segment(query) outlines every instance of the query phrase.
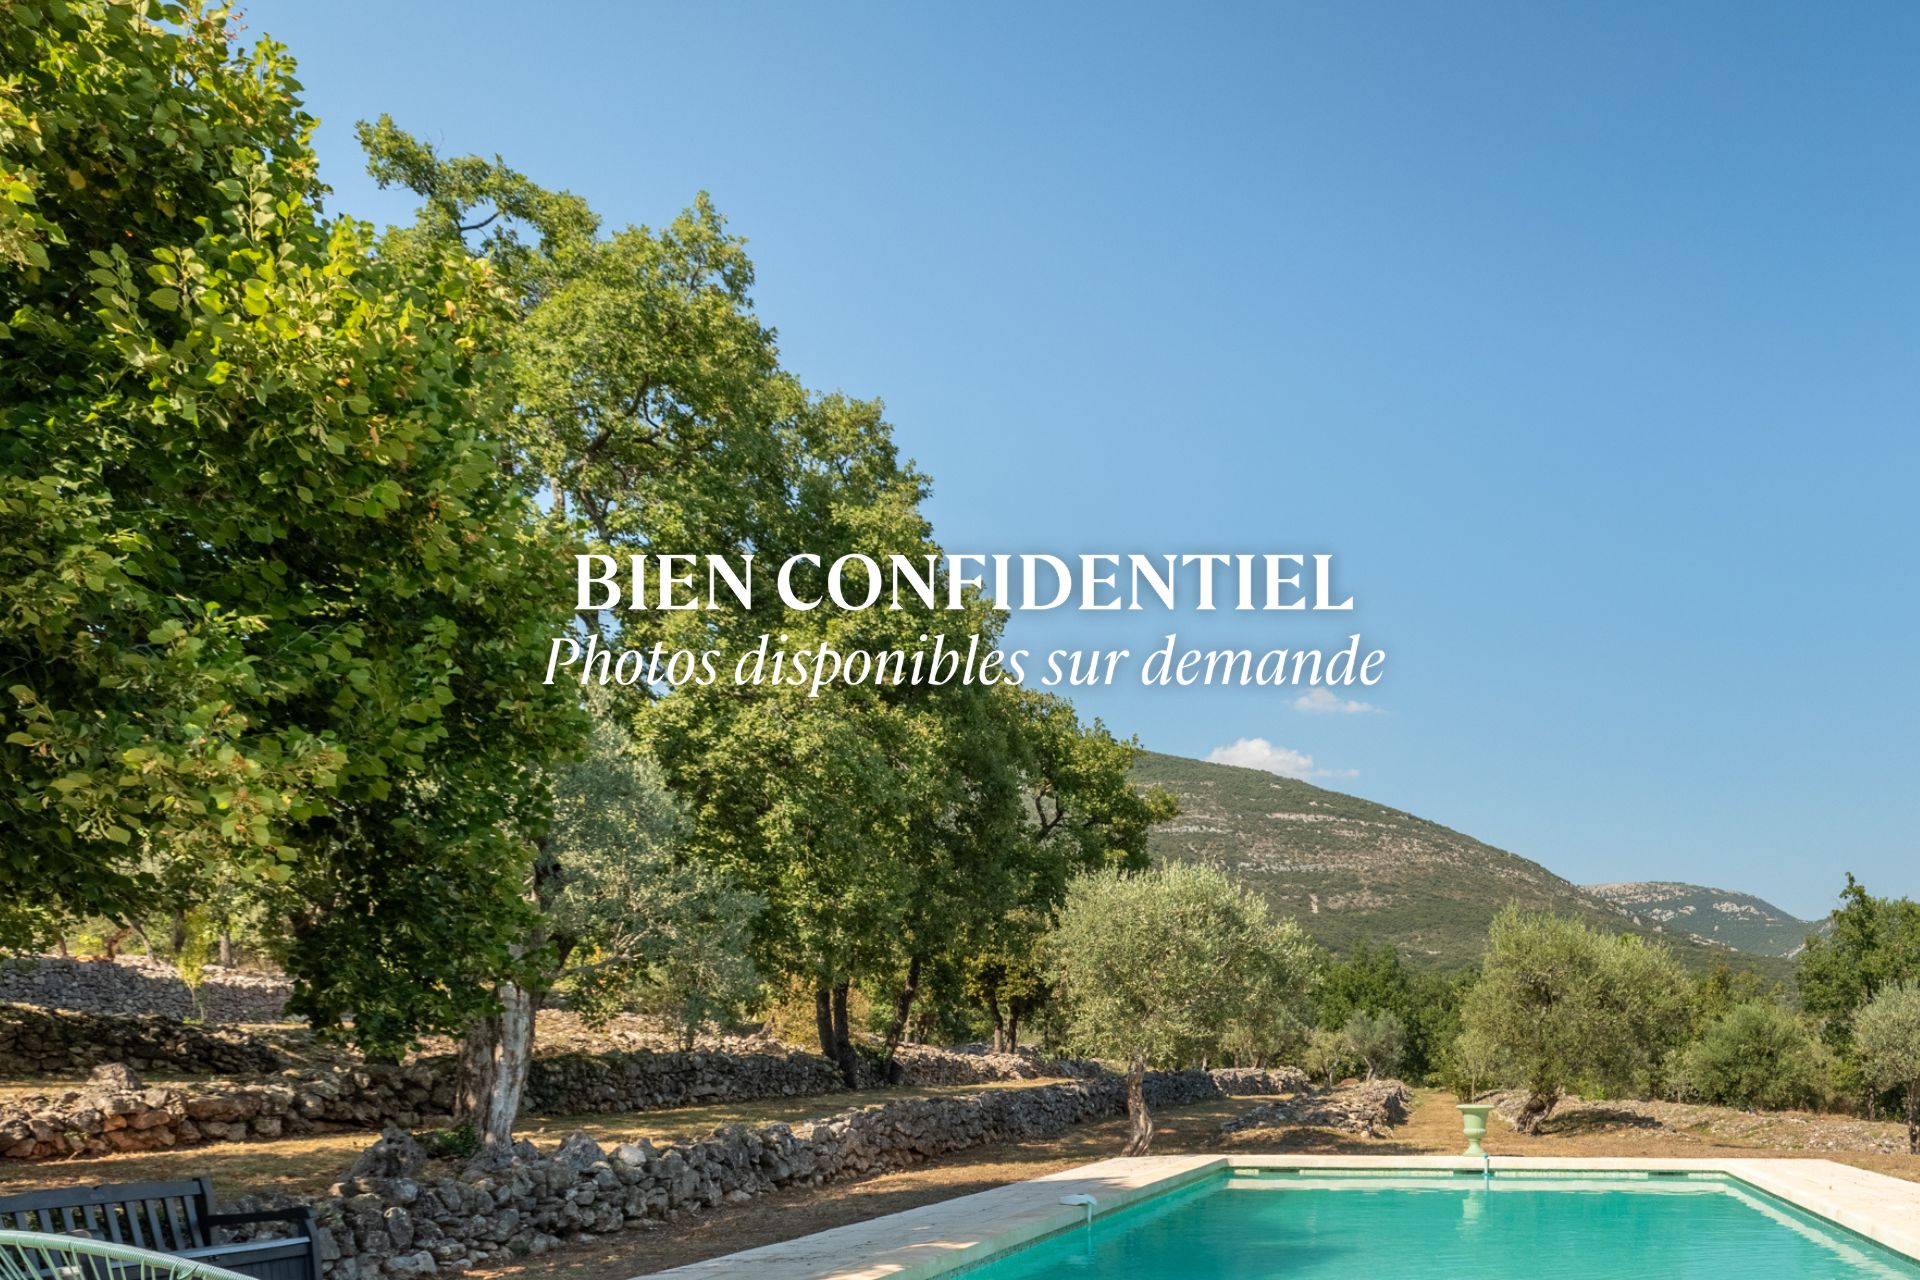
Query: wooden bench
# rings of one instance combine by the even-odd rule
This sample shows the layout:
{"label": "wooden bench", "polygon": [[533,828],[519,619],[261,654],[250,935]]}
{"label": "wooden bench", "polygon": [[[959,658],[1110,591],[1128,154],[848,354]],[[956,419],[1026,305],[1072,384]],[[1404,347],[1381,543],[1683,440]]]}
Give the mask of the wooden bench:
{"label": "wooden bench", "polygon": [[[32,1231],[77,1236],[123,1244],[203,1262],[262,1280],[319,1280],[315,1224],[311,1210],[303,1207],[240,1213],[215,1213],[211,1178],[203,1177],[190,1180],[73,1188],[0,1196],[0,1230]],[[287,1235],[244,1242],[221,1242],[215,1236],[222,1229],[272,1222],[289,1223]]]}

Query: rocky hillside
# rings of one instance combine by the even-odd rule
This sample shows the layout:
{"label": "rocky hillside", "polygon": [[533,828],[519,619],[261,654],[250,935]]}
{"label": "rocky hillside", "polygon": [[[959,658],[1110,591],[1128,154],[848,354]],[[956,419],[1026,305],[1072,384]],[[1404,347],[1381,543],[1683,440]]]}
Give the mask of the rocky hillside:
{"label": "rocky hillside", "polygon": [[1733,891],[1686,883],[1656,881],[1585,885],[1586,892],[1616,905],[1637,921],[1672,932],[1687,934],[1704,943],[1720,945],[1759,955],[1790,957],[1800,952],[1809,933],[1824,931],[1827,923],[1801,920],[1757,897]]}
{"label": "rocky hillside", "polygon": [[[1338,951],[1361,939],[1394,942],[1407,957],[1447,968],[1472,963],[1482,954],[1486,929],[1494,914],[1508,902],[1582,917],[1611,930],[1664,935],[1692,964],[1741,955],[1724,945],[1706,945],[1650,919],[1637,920],[1619,907],[1527,859],[1412,814],[1257,770],[1144,752],[1135,769],[1138,782],[1167,788],[1179,798],[1182,813],[1152,835],[1156,858],[1190,860],[1221,868],[1262,893],[1279,913],[1295,916],[1316,939]],[[1784,966],[1762,960],[1742,961],[1776,975]]]}

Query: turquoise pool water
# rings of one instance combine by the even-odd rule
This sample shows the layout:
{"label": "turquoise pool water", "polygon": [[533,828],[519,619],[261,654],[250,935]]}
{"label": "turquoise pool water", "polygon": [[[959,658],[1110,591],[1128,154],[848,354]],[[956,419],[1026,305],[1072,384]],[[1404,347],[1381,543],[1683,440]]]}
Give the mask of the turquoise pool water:
{"label": "turquoise pool water", "polygon": [[1920,1265],[1733,1180],[1719,1177],[1626,1179],[1591,1176],[1540,1178],[1323,1177],[1280,1174],[1216,1179],[1117,1212],[965,1272],[970,1280],[1035,1280],[1070,1276],[1095,1280],[1260,1280],[1269,1276],[1299,1280],[1592,1280],[1647,1277],[1754,1280],[1920,1280]]}

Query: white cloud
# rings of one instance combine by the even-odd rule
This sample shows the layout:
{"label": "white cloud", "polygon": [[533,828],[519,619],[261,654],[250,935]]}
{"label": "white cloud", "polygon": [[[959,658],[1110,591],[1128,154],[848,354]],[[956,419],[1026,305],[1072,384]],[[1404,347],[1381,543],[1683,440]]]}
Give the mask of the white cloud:
{"label": "white cloud", "polygon": [[1302,780],[1315,779],[1350,779],[1358,776],[1358,770],[1316,768],[1310,755],[1288,748],[1276,746],[1264,738],[1240,738],[1231,744],[1214,748],[1205,759],[1210,762],[1262,770],[1284,777]]}
{"label": "white cloud", "polygon": [[1295,699],[1292,705],[1298,711],[1317,714],[1355,714],[1378,713],[1381,709],[1364,701],[1343,699],[1321,686]]}

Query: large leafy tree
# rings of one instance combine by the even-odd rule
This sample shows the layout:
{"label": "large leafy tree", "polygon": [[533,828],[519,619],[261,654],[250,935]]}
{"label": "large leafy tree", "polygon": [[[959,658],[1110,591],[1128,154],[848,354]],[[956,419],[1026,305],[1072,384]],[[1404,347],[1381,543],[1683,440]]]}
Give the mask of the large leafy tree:
{"label": "large leafy tree", "polygon": [[0,849],[11,867],[0,927],[19,946],[46,912],[127,915],[215,867],[274,894],[291,925],[285,957],[298,982],[295,1004],[324,1027],[344,1022],[373,1050],[393,1052],[418,1030],[450,1028],[480,1009],[521,922],[522,835],[542,820],[541,760],[571,743],[576,718],[565,700],[527,677],[551,616],[552,550],[540,540],[527,490],[503,464],[507,387],[500,374],[510,305],[487,265],[463,253],[380,254],[365,224],[326,220],[291,60],[269,40],[240,52],[222,8],[13,0],[0,27],[0,256],[0,415],[0,665],[7,673]]}
{"label": "large leafy tree", "polygon": [[1142,1090],[1148,1066],[1185,1066],[1218,1054],[1236,1022],[1246,1017],[1250,1003],[1286,995],[1303,998],[1313,977],[1314,947],[1294,920],[1272,921],[1266,902],[1210,868],[1175,862],[1137,875],[1115,870],[1081,876],[1070,884],[1051,943],[1055,976],[1067,1001],[1067,1036],[1079,1049],[1127,1061],[1130,1131],[1124,1155],[1145,1155],[1154,1129]]}
{"label": "large leafy tree", "polygon": [[[767,973],[814,989],[821,1046],[851,1083],[859,1078],[848,1012],[849,991],[861,978],[892,970],[910,921],[947,886],[950,866],[989,849],[1016,799],[1014,775],[992,725],[982,723],[991,689],[868,682],[821,687],[776,683],[736,685],[730,679],[706,688],[682,687],[643,714],[638,729],[691,809],[690,855],[725,872],[766,904],[755,929],[756,956]],[[878,404],[830,397],[804,407],[789,432],[786,497],[761,515],[762,545],[773,563],[804,551],[830,564],[839,555],[932,552],[929,527],[920,511],[926,481],[897,457]],[[748,629],[765,629],[789,652],[917,650],[937,637],[950,649],[993,624],[984,607],[956,613],[912,609],[851,612],[824,608],[756,616],[683,614],[672,635],[724,651],[729,668],[746,646]],[[809,568],[795,577],[798,596],[813,599],[824,592],[824,575]]]}
{"label": "large leafy tree", "polygon": [[[774,532],[767,519],[787,498],[794,442],[831,408],[814,405],[779,368],[772,333],[752,315],[752,263],[705,197],[661,230],[631,226],[606,236],[584,200],[542,187],[497,158],[444,157],[385,118],[359,127],[371,174],[382,184],[408,187],[423,200],[413,225],[388,230],[382,254],[397,263],[467,255],[496,274],[511,299],[512,321],[505,345],[512,390],[510,470],[543,495],[543,527],[572,551],[722,553],[756,548]],[[524,869],[528,912],[511,949],[524,963],[494,986],[494,1007],[467,1027],[462,1107],[492,1153],[505,1152],[532,1048],[535,1009],[562,959],[571,913],[558,887],[606,868],[591,837],[548,842]],[[714,938],[737,932],[738,921],[714,917],[668,952],[646,932],[720,900],[651,872],[617,877],[632,924],[613,949],[619,963],[598,965],[586,979],[600,997],[629,987],[623,976],[644,955],[679,975],[649,992],[738,969],[713,950]],[[708,648],[721,639],[699,622],[655,626],[648,613],[593,614],[576,621],[612,642],[642,648],[661,640]],[[561,777],[562,789],[586,785],[610,762],[602,724],[592,768]],[[644,706],[657,691],[635,686],[629,700]],[[684,910],[668,910],[660,895],[678,899]],[[631,719],[636,707],[605,714]],[[609,941],[596,926],[595,946]]]}
{"label": "large leafy tree", "polygon": [[1017,1049],[1021,1024],[1047,1000],[1052,986],[1046,979],[1042,945],[1075,874],[1106,869],[1139,870],[1148,866],[1148,835],[1153,826],[1174,816],[1178,805],[1167,791],[1136,787],[1130,776],[1137,746],[1114,738],[1101,723],[1083,724],[1069,702],[1035,690],[1000,690],[997,721],[1009,735],[1001,756],[1017,770],[1015,805],[985,858],[951,864],[959,883],[945,901],[962,907],[932,913],[927,937],[960,959],[968,992],[988,1015],[996,1049]]}
{"label": "large leafy tree", "polygon": [[1510,1081],[1527,1091],[1515,1130],[1534,1134],[1572,1084],[1583,1080],[1618,1088],[1643,1087],[1664,1056],[1686,1031],[1688,982],[1668,951],[1632,936],[1603,934],[1578,919],[1528,912],[1513,903],[1492,921],[1482,973],[1462,1009],[1465,1032],[1471,1043],[1496,1049]]}
{"label": "large leafy tree", "polygon": [[1829,1044],[1843,1049],[1850,1045],[1854,1015],[1881,990],[1900,981],[1920,980],[1920,902],[1874,896],[1849,873],[1839,908],[1830,914],[1828,930],[1809,934],[1796,969],[1796,983],[1803,1009],[1824,1019]]}
{"label": "large leafy tree", "polygon": [[[497,160],[446,159],[384,119],[362,129],[376,178],[412,187],[425,201],[415,226],[390,234],[387,251],[399,259],[436,248],[470,251],[509,278],[522,315],[512,337],[519,467],[546,490],[550,522],[578,546],[613,552],[754,552],[766,566],[805,551],[829,561],[846,550],[878,555],[932,548],[920,508],[927,482],[897,455],[878,403],[807,394],[779,367],[772,333],[751,311],[752,264],[705,198],[660,230],[632,226],[603,238],[583,204],[542,190]],[[846,1007],[850,983],[888,963],[916,887],[909,872],[936,815],[956,814],[959,785],[942,755],[980,741],[958,712],[971,695],[898,688],[736,687],[730,678],[710,690],[685,688],[655,705],[657,689],[632,688],[627,712],[689,810],[688,856],[726,874],[764,905],[754,928],[754,955],[772,976],[804,978],[818,992],[822,1044],[852,1080],[857,1074]],[[728,665],[762,633],[778,633],[786,649],[917,647],[924,632],[953,641],[978,621],[930,613],[787,611],[767,589],[747,611],[587,616],[580,623],[619,643],[721,650]],[[799,590],[818,595],[824,570],[801,574]]]}

